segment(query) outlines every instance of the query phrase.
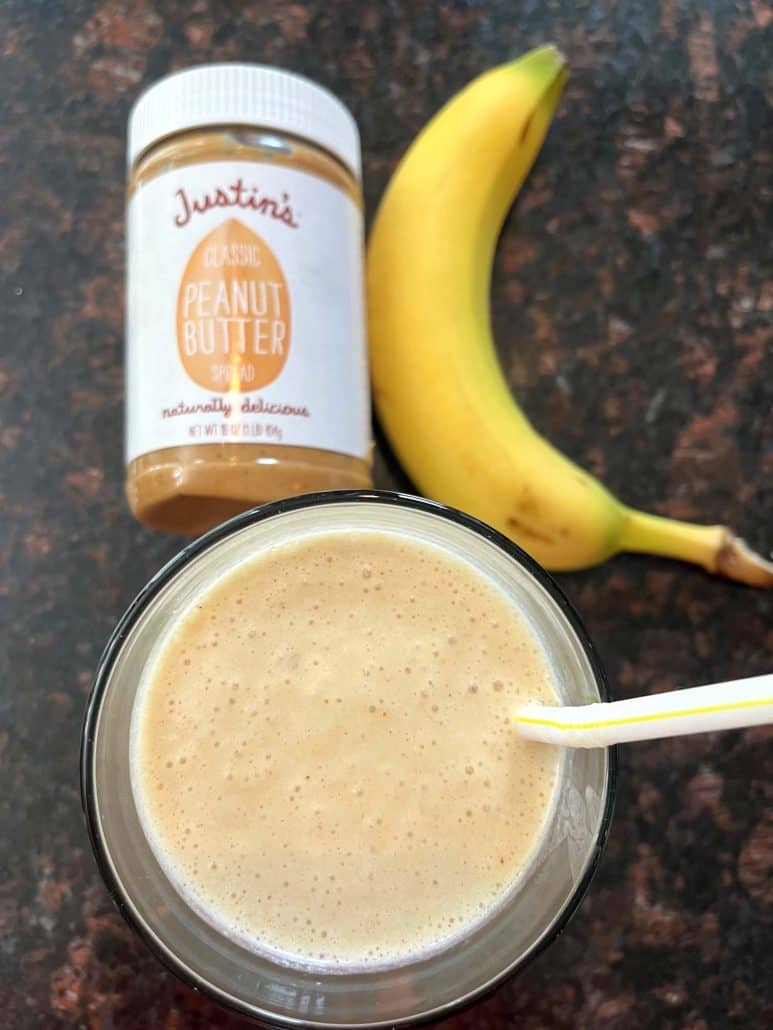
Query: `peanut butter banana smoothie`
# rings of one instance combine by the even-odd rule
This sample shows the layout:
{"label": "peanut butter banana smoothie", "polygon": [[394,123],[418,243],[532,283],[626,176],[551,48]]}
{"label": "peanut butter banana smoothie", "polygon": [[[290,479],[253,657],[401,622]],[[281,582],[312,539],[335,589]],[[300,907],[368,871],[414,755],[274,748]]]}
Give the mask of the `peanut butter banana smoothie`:
{"label": "peanut butter banana smoothie", "polygon": [[484,919],[512,889],[541,836],[557,776],[557,749],[520,740],[507,720],[514,703],[528,698],[555,702],[551,674],[540,644],[513,603],[469,564],[437,547],[383,532],[325,533],[275,547],[229,573],[199,597],[162,639],[135,702],[132,729],[132,784],[142,821],[156,856],[177,888],[203,917],[250,947],[292,962],[348,969],[401,962],[443,946]]}

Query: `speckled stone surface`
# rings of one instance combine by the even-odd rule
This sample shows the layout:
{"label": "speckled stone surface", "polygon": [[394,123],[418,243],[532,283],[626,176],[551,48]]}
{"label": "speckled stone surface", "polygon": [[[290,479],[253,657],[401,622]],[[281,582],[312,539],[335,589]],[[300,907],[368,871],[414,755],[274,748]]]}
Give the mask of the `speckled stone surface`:
{"label": "speckled stone surface", "polygon": [[[82,822],[77,777],[80,722],[95,663],[117,617],[144,581],[180,544],[132,523],[122,497],[123,134],[129,104],[142,85],[173,68],[211,59],[261,60],[300,70],[328,85],[350,104],[362,127],[369,212],[403,149],[433,110],[478,72],[541,41],[555,40],[567,54],[573,74],[546,147],[506,227],[494,271],[494,322],[509,378],[538,427],[630,503],[678,516],[730,524],[762,549],[772,545],[773,282],[765,278],[772,187],[765,85],[773,20],[764,1],[695,0],[444,3],[107,2],[5,0],[0,7],[0,950],[0,1028],[203,1028],[247,1025],[178,983],[123,926],[98,878]],[[632,746],[622,754],[617,815],[599,875],[566,933],[519,978],[448,1024],[457,1027],[760,1028],[773,1026],[773,735],[762,729]],[[769,670],[773,664],[773,598],[665,561],[629,557],[560,580],[596,639],[619,697]],[[381,446],[377,485],[406,485]]]}

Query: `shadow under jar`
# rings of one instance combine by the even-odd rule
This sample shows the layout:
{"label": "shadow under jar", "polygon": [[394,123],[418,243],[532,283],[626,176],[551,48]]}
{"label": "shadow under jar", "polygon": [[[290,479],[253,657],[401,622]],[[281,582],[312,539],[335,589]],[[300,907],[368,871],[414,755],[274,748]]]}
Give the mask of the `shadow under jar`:
{"label": "shadow under jar", "polygon": [[160,81],[139,98],[130,116],[127,204],[126,495],[134,516],[153,528],[195,535],[256,504],[308,492],[371,486],[371,449],[362,262],[362,204],[358,131],[349,111],[327,91],[302,77],[258,65],[211,65],[176,73]]}
{"label": "shadow under jar", "polygon": [[170,626],[215,584],[254,557],[324,533],[380,532],[438,549],[464,562],[515,605],[545,654],[558,698],[568,705],[606,700],[605,680],[591,645],[575,613],[550,577],[526,554],[484,524],[439,504],[403,495],[368,491],[326,493],[286,500],[240,515],[188,547],[152,580],[123,617],[103,655],[87,711],[82,750],[82,793],[90,836],[103,875],[122,912],[160,958],[184,980],[243,1013],[282,1026],[342,1027],[403,1025],[445,1016],[503,981],[558,935],[579,903],[597,865],[608,831],[614,791],[615,749],[561,751],[558,777],[543,831],[525,868],[495,906],[440,949],[398,962],[357,969],[309,967],[248,946],[197,912],[165,872],[147,837],[132,788],[130,754],[131,724],[140,685]]}

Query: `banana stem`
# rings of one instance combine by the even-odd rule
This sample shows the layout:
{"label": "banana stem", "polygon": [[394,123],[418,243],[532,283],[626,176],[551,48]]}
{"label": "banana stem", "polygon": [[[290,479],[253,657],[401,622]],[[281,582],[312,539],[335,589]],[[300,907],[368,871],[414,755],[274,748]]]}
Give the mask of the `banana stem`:
{"label": "banana stem", "polygon": [[702,526],[627,509],[620,534],[620,549],[677,558],[699,564],[709,571],[752,586],[773,588],[773,564],[751,550],[743,541],[724,526]]}

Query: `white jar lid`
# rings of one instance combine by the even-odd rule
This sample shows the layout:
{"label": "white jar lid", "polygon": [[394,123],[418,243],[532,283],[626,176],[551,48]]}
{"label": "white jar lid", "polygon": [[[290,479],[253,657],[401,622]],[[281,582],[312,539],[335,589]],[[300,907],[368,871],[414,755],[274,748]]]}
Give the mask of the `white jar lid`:
{"label": "white jar lid", "polygon": [[348,166],[359,180],[361,172],[359,132],[351,113],[332,93],[303,76],[266,66],[254,64],[224,63],[198,66],[170,74],[149,87],[135,102],[129,116],[127,154],[129,165],[151,144],[174,133],[197,127],[239,124],[260,126],[304,138],[329,151]]}

